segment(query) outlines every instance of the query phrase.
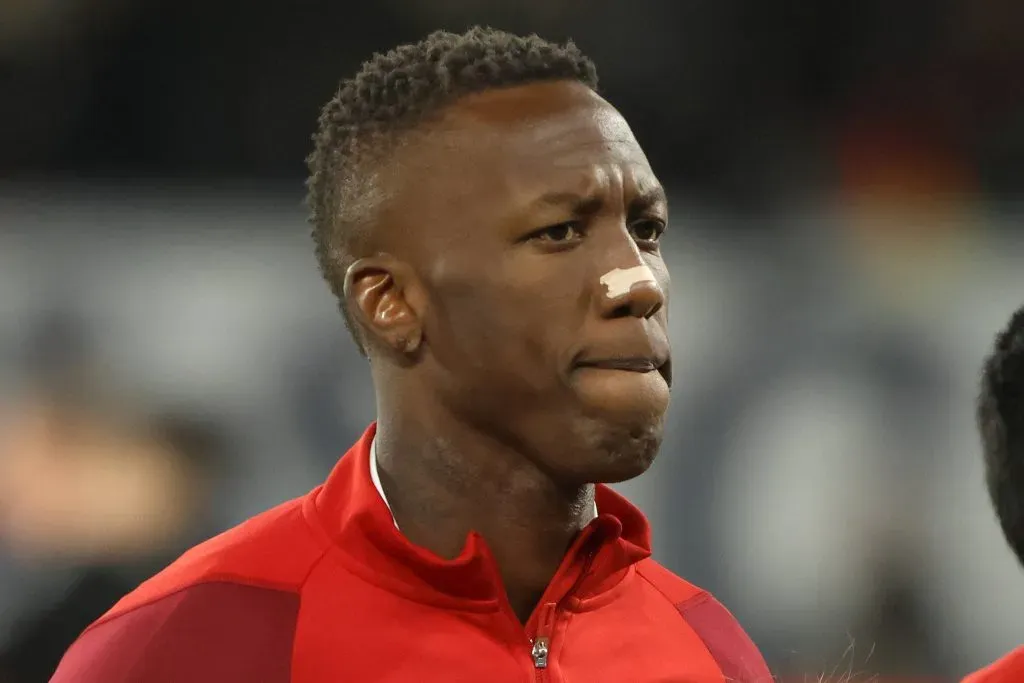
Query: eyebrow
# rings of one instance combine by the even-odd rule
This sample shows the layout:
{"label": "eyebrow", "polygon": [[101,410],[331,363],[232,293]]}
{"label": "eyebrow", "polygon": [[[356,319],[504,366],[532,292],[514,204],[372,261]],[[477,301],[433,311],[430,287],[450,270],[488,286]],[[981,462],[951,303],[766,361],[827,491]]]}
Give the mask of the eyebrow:
{"label": "eyebrow", "polygon": [[660,205],[667,205],[668,201],[666,193],[662,186],[657,184],[645,188],[636,194],[630,204],[630,208],[634,210],[637,209],[645,210]]}
{"label": "eyebrow", "polygon": [[[569,208],[575,213],[584,215],[597,212],[604,203],[604,198],[599,194],[586,195],[573,192],[551,192],[543,195],[534,202],[534,206],[544,206]],[[654,185],[646,188],[632,197],[629,207],[630,211],[645,210],[658,205],[667,204],[667,197],[665,191],[660,185]]]}

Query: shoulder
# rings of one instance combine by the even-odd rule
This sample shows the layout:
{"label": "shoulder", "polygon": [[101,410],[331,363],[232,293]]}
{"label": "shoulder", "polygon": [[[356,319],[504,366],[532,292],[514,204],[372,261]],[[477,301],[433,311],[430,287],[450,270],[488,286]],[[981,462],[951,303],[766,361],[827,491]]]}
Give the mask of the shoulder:
{"label": "shoulder", "polygon": [[192,585],[215,582],[239,584],[287,592],[296,590],[324,551],[326,547],[303,519],[303,498],[299,498],[282,504],[258,515],[188,550],[166,568],[143,583],[117,603],[99,622],[105,621]]}
{"label": "shoulder", "polygon": [[1024,680],[1024,647],[1021,647],[991,665],[972,674],[965,678],[963,683],[1007,683]]}
{"label": "shoulder", "polygon": [[86,683],[109,681],[189,680],[197,682],[238,680],[287,681],[302,583],[325,551],[304,520],[301,499],[274,508],[189,550],[171,565],[127,595],[82,634],[65,655],[52,681]]}
{"label": "shoulder", "polygon": [[114,680],[126,683],[168,680],[211,683],[215,681],[258,680],[270,683],[288,683],[290,675],[292,646],[299,605],[298,593],[225,582],[207,582],[188,586],[102,621],[87,629],[66,653],[50,683],[97,683]]}
{"label": "shoulder", "polygon": [[674,605],[683,620],[702,640],[721,670],[726,679],[740,683],[770,683],[774,680],[759,650],[729,610],[708,592],[686,581],[650,558],[637,564],[637,571],[640,577],[648,583]]}

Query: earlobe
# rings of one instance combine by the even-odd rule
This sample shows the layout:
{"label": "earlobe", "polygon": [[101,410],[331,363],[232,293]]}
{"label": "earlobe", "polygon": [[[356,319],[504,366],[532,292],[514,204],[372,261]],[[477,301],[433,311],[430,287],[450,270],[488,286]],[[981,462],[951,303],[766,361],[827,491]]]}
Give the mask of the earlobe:
{"label": "earlobe", "polygon": [[363,328],[368,339],[375,339],[377,344],[403,355],[411,355],[418,351],[423,339],[420,313],[409,296],[411,288],[414,284],[414,276],[404,264],[386,256],[358,259],[347,269],[344,285],[344,292],[349,311]]}

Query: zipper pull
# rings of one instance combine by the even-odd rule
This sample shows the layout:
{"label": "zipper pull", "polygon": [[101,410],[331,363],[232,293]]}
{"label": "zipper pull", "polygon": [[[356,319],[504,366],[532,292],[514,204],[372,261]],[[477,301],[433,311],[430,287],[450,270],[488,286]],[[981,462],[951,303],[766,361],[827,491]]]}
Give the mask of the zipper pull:
{"label": "zipper pull", "polygon": [[536,636],[533,640],[531,654],[536,669],[547,669],[552,630],[557,604],[552,602],[542,605],[539,617],[539,623]]}
{"label": "zipper pull", "polygon": [[534,640],[531,654],[536,669],[544,669],[548,667],[549,638],[539,636]]}

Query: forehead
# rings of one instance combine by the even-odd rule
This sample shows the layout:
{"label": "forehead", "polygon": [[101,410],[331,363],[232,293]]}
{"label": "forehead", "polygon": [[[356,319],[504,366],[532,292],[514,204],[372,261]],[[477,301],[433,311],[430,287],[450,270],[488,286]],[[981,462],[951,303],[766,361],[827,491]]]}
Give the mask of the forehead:
{"label": "forehead", "polygon": [[496,202],[514,202],[527,196],[559,190],[589,192],[602,186],[625,192],[657,184],[649,163],[623,117],[608,103],[582,83],[556,82],[514,87],[472,95],[445,109],[425,132],[421,143],[412,145],[410,162],[417,178],[415,190],[421,202],[489,202],[491,210],[497,209]]}
{"label": "forehead", "polygon": [[621,161],[647,163],[625,119],[607,102],[583,84],[556,82],[530,85],[482,93],[465,98],[445,111],[437,125],[439,134],[453,142],[463,139],[484,154],[499,154],[508,165],[539,158],[565,165],[595,160],[610,153],[622,157]]}

